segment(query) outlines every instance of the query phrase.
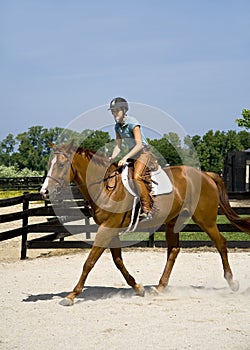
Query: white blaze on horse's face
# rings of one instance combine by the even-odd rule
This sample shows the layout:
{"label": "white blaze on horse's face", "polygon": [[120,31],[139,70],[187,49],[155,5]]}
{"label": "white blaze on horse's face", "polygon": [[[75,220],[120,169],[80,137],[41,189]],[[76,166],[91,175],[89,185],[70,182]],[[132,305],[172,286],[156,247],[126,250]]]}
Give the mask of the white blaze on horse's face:
{"label": "white blaze on horse's face", "polygon": [[51,177],[55,166],[57,162],[57,157],[58,156],[54,155],[53,159],[52,159],[48,173],[46,178],[44,182],[40,191],[40,193],[44,199],[45,198],[48,197],[48,189],[49,187],[50,175]]}

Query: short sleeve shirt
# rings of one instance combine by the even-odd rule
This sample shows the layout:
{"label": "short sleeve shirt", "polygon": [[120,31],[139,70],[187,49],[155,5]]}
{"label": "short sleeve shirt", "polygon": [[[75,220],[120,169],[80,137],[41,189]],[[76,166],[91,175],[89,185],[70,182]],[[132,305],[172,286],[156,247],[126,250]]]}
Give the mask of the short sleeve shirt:
{"label": "short sleeve shirt", "polygon": [[143,145],[148,145],[148,143],[143,133],[143,131],[140,124],[135,117],[127,116],[125,118],[125,123],[124,125],[120,125],[122,124],[118,122],[115,124],[115,132],[119,134],[122,140],[124,140],[125,144],[131,149],[135,146],[135,141],[134,137],[133,130],[136,126],[139,126],[140,128],[141,133],[142,137],[142,141]]}

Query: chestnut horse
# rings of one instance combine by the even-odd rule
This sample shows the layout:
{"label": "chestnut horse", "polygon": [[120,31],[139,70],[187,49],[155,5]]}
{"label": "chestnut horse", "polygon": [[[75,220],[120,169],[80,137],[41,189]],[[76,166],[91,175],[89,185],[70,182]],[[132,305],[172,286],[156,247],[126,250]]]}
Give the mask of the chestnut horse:
{"label": "chestnut horse", "polygon": [[[75,182],[78,186],[84,197],[90,204],[94,220],[99,226],[94,243],[84,264],[82,273],[78,283],[73,290],[60,304],[67,305],[72,305],[76,296],[82,292],[87,276],[106,248],[110,248],[115,265],[120,270],[126,281],[134,290],[136,294],[144,296],[144,287],[137,283],[127,270],[122,259],[119,233],[130,226],[133,197],[124,187],[121,181],[121,173],[118,168],[112,165],[108,168],[110,162],[105,158],[91,151],[80,148],[75,148],[71,145],[51,145],[54,151],[50,161],[48,174],[40,192],[44,198],[53,199],[60,190],[71,182]],[[152,220],[138,224],[137,230],[149,227],[151,231],[165,223],[166,233],[166,239],[168,250],[167,262],[157,287],[155,289],[155,293],[161,293],[168,283],[172,269],[179,251],[179,233],[187,218],[187,213],[208,235],[214,243],[221,257],[225,278],[232,290],[237,291],[239,287],[238,282],[233,279],[233,275],[228,260],[227,253],[226,240],[219,232],[216,221],[219,206],[228,219],[237,227],[246,232],[250,232],[250,219],[239,217],[230,206],[224,184],[219,175],[200,171],[192,167],[182,166],[164,168],[171,179],[174,189],[169,193],[154,197],[154,212]]]}

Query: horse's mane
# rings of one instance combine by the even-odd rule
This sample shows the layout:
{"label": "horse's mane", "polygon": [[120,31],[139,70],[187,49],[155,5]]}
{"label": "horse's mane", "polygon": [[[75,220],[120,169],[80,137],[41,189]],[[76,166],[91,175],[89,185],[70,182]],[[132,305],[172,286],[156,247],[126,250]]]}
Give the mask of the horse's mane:
{"label": "horse's mane", "polygon": [[104,166],[108,166],[109,165],[109,161],[107,157],[103,154],[100,154],[95,151],[89,149],[85,149],[82,147],[78,147],[75,152],[75,153],[80,154],[84,153],[87,159],[90,160],[91,160],[98,165]]}
{"label": "horse's mane", "polygon": [[86,149],[82,147],[78,147],[65,144],[59,144],[61,145],[57,145],[54,149],[54,151],[63,152],[67,155],[68,154],[79,154],[82,155],[83,153],[88,160],[92,160],[95,164],[102,166],[109,166],[109,161],[105,154],[98,153],[95,151],[88,149]]}

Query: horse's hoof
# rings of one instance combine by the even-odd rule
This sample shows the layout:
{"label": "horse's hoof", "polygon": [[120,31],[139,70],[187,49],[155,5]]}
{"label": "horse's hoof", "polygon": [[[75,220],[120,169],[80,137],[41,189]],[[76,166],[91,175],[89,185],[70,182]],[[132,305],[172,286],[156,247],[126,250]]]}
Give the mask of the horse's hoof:
{"label": "horse's hoof", "polygon": [[145,296],[145,290],[143,286],[144,285],[139,284],[139,286],[138,284],[135,291],[136,293],[136,295],[143,297]]}
{"label": "horse's hoof", "polygon": [[72,306],[74,303],[72,299],[65,297],[67,298],[65,298],[60,301],[60,305],[65,306]]}
{"label": "horse's hoof", "polygon": [[230,287],[232,291],[237,292],[239,289],[239,282],[236,280],[232,280],[228,282]]}
{"label": "horse's hoof", "polygon": [[160,294],[160,293],[157,289],[156,287],[150,287],[149,292],[151,296],[159,296]]}

